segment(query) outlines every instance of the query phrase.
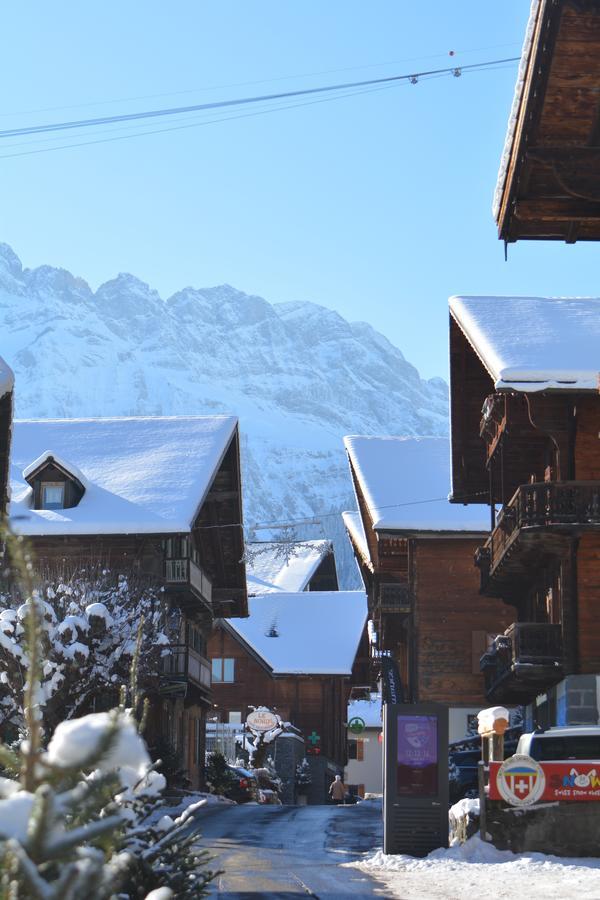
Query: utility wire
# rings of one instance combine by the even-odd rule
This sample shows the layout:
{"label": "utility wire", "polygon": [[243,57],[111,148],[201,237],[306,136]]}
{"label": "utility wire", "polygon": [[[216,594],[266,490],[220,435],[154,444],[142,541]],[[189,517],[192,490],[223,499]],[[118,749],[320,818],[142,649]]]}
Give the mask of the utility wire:
{"label": "utility wire", "polygon": [[461,73],[468,70],[480,70],[492,66],[519,61],[520,57],[505,58],[462,66],[452,66],[439,69],[389,76],[381,78],[309,88],[293,91],[254,96],[179,107],[174,107],[117,115],[29,126],[13,129],[0,130],[0,139],[25,135],[62,131],[169,116],[226,108],[277,100],[289,99],[298,97],[408,81],[415,83],[420,79],[433,75],[452,73]]}

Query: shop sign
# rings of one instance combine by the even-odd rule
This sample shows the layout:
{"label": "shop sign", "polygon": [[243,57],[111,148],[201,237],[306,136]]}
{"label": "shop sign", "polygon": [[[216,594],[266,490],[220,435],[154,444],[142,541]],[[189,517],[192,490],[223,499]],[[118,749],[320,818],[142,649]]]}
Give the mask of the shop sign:
{"label": "shop sign", "polygon": [[256,732],[266,732],[276,728],[279,724],[279,719],[274,713],[266,709],[252,711],[247,717],[246,722],[248,728]]}
{"label": "shop sign", "polygon": [[539,802],[570,801],[568,802],[593,801],[600,802],[600,761],[582,761],[546,762],[540,763],[525,755],[515,755],[502,763],[490,762],[489,800],[503,800],[512,806],[523,807]]}
{"label": "shop sign", "polygon": [[359,734],[363,732],[366,726],[364,719],[358,716],[354,716],[348,723],[348,726],[350,731],[355,734]]}

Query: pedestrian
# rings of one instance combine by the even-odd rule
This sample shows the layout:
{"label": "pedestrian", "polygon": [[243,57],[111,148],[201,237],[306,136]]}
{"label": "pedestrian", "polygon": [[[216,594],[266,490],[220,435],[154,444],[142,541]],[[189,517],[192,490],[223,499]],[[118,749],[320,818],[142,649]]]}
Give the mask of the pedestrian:
{"label": "pedestrian", "polygon": [[344,802],[346,791],[345,786],[340,775],[336,775],[334,781],[330,784],[329,793],[333,803],[337,805]]}

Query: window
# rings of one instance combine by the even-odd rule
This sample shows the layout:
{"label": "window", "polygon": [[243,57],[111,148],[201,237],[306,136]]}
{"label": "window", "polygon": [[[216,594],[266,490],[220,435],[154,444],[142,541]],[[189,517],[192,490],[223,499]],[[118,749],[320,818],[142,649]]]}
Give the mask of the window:
{"label": "window", "polygon": [[228,715],[228,720],[230,724],[241,724],[242,717],[241,711],[230,711]]}
{"label": "window", "polygon": [[360,761],[364,760],[364,748],[362,740],[352,739],[348,739],[348,758]]}
{"label": "window", "polygon": [[230,683],[234,682],[234,659],[228,658],[212,658],[212,678],[213,682],[219,682]]}
{"label": "window", "polygon": [[42,498],[41,508],[47,510],[64,509],[64,483],[55,483],[47,482],[42,484],[41,489]]}

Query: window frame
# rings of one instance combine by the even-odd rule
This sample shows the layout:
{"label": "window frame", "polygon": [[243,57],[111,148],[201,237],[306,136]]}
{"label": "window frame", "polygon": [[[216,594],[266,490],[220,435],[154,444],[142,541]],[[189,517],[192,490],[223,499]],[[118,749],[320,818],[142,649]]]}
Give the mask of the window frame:
{"label": "window frame", "polygon": [[[65,491],[66,485],[64,481],[42,481],[40,485],[40,509],[49,511],[65,509]],[[60,489],[60,505],[56,504],[48,505],[45,497],[47,488],[54,489]]]}

